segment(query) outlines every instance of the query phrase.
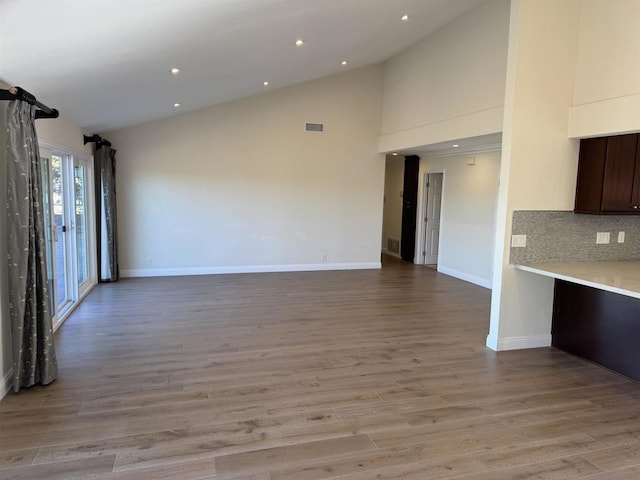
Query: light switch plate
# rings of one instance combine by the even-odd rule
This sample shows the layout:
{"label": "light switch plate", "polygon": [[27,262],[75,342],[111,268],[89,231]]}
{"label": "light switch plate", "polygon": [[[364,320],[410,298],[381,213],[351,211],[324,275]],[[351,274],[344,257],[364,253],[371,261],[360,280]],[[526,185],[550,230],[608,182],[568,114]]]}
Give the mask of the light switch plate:
{"label": "light switch plate", "polygon": [[596,240],[596,244],[609,244],[610,242],[610,232],[597,232]]}
{"label": "light switch plate", "polygon": [[526,247],[526,235],[512,235],[511,246],[514,247]]}

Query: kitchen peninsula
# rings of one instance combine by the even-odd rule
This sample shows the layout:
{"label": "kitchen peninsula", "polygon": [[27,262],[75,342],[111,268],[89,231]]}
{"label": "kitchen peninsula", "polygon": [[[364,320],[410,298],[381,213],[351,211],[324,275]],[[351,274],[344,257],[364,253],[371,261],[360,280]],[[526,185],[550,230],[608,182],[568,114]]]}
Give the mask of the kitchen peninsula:
{"label": "kitchen peninsula", "polygon": [[516,264],[515,268],[520,270],[555,278],[552,328],[552,346],[601,365],[640,382],[640,261],[597,261],[595,262],[552,262],[536,264]]}

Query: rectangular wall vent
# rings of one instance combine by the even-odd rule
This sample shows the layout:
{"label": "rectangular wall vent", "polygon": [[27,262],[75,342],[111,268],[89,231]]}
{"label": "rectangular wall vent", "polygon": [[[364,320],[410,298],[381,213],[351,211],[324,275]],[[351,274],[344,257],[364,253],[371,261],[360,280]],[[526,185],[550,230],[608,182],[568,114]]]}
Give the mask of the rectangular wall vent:
{"label": "rectangular wall vent", "polygon": [[305,131],[312,132],[320,132],[320,133],[324,132],[324,124],[322,123],[307,123],[309,122],[305,123]]}
{"label": "rectangular wall vent", "polygon": [[391,253],[399,254],[400,252],[400,240],[395,238],[389,237],[387,239],[387,251]]}

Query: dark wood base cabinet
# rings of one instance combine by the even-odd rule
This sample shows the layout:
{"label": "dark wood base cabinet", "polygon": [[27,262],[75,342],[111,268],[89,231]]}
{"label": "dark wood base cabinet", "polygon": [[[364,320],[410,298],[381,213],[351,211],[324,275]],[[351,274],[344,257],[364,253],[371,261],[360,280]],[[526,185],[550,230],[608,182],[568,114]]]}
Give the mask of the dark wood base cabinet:
{"label": "dark wood base cabinet", "polygon": [[556,279],[555,284],[552,330],[552,345],[556,348],[591,361],[640,382],[640,299],[609,292]]}

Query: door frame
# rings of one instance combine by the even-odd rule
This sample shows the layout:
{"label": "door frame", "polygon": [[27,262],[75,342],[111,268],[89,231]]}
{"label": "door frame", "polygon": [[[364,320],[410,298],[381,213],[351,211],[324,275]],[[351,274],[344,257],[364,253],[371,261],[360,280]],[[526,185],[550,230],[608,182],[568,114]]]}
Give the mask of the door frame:
{"label": "door frame", "polygon": [[433,169],[423,170],[422,167],[419,171],[418,206],[418,212],[416,222],[416,245],[420,245],[420,249],[416,249],[414,264],[425,265],[423,251],[426,234],[426,225],[424,220],[427,210],[427,204],[426,185],[429,174],[443,174],[442,182],[441,205],[439,238],[442,238],[443,222],[443,214],[445,202],[446,180],[446,168],[438,169]]}

